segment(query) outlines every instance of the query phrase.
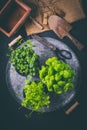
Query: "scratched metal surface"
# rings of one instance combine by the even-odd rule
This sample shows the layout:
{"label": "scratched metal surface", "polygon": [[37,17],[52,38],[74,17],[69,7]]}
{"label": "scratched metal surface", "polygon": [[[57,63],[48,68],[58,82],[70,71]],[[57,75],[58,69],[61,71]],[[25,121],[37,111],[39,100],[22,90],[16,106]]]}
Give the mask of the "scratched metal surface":
{"label": "scratched metal surface", "polygon": [[[79,88],[80,84],[81,76],[80,78],[81,73],[81,69],[79,61],[75,53],[64,43],[58,40],[52,38],[46,37],[47,40],[51,43],[57,47],[61,50],[62,49],[70,51],[70,52],[72,56],[72,58],[67,60],[65,60],[76,72],[75,80],[74,82],[75,88],[73,90],[66,93],[64,93],[61,95],[59,95],[51,94],[51,103],[49,108],[44,107],[39,111],[43,111],[44,110],[46,112],[55,111],[53,110],[59,109],[63,107],[69,103],[74,97],[75,96],[77,87]],[[9,59],[6,70],[6,80],[8,88],[10,92],[15,99],[20,105],[23,98],[24,98],[23,93],[23,88],[25,84],[25,77],[19,74],[15,69],[10,63],[10,59]],[[31,39],[32,44],[36,46],[33,48],[38,55],[40,56],[40,61],[39,59],[40,65],[44,64],[46,59],[55,55],[55,53],[51,50],[37,41],[33,39]],[[38,80],[37,76],[35,79],[32,80]]]}

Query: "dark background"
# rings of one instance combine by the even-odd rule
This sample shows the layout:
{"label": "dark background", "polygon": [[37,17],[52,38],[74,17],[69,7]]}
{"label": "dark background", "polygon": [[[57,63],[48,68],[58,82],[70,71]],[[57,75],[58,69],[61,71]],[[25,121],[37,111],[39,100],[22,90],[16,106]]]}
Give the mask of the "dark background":
{"label": "dark background", "polygon": [[[19,111],[20,106],[12,97],[9,92],[6,83],[5,77],[6,65],[8,60],[8,56],[7,58],[6,55],[9,51],[8,48],[8,43],[17,35],[21,33],[25,37],[24,28],[23,26],[16,35],[10,38],[6,37],[4,34],[0,33],[0,129],[4,130],[8,129],[6,130],[42,130],[40,129],[49,130],[57,129],[62,130],[82,130],[87,129],[87,100],[87,57],[87,33],[87,18],[84,19],[79,21],[72,24],[73,28],[73,29],[71,32],[74,36],[78,38],[78,40],[82,42],[85,46],[85,48],[80,54],[72,43],[68,38],[63,38],[65,39],[61,40],[71,47],[76,54],[79,59],[81,65],[82,71],[82,82],[81,87],[80,87],[78,92],[77,93],[77,100],[79,100],[80,105],[69,115],[65,115],[65,108],[63,109],[54,111],[54,112],[42,114],[38,114],[34,112],[31,116],[31,118],[27,119],[25,116],[25,114],[30,113],[30,111],[28,111],[23,108],[22,107]],[[41,36],[47,36],[52,37],[57,39],[57,36],[51,31],[46,32],[39,35]],[[87,17],[87,1],[85,0],[83,0],[82,4],[86,15]]]}

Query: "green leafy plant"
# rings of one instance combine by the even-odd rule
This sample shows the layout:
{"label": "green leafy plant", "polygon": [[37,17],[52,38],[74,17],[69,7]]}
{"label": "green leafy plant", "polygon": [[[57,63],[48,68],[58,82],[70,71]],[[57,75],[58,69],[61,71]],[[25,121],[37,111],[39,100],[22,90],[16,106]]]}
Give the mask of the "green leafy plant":
{"label": "green leafy plant", "polygon": [[61,93],[66,92],[72,89],[73,87],[74,89],[74,84],[73,84],[75,73],[75,71],[66,63],[62,61],[58,60],[58,58],[56,57],[52,57],[48,59],[47,59],[45,63],[46,63],[46,66],[42,66],[40,71],[39,72],[40,78],[42,82],[46,85],[49,92],[54,92],[58,94],[63,94]]}
{"label": "green leafy plant", "polygon": [[18,48],[16,50],[12,50],[11,57],[11,62],[12,64],[19,73],[25,75],[25,76],[30,75],[31,77],[36,75],[37,74],[39,69],[38,64],[39,57],[34,51],[32,48],[33,47],[32,43],[28,40],[24,43],[26,44],[23,44]]}
{"label": "green leafy plant", "polygon": [[26,85],[23,89],[25,97],[22,101],[22,106],[32,109],[34,111],[40,111],[41,107],[45,106],[48,107],[49,107],[50,102],[50,98],[44,90],[44,86],[42,82],[31,82],[30,84]]}

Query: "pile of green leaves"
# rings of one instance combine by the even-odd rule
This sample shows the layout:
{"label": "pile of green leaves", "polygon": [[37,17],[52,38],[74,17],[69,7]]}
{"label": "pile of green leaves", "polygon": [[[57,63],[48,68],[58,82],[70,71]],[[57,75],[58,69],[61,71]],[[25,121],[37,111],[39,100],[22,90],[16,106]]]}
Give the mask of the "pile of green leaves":
{"label": "pile of green leaves", "polygon": [[70,90],[74,87],[73,83],[75,74],[74,70],[66,63],[62,61],[58,60],[58,58],[56,57],[52,57],[50,58],[47,60],[46,60],[45,64],[46,62],[46,66],[42,66],[40,71],[39,72],[40,78],[45,85],[46,85],[49,92],[54,92],[58,94],[63,94],[61,93],[66,92]]}
{"label": "pile of green leaves", "polygon": [[25,97],[22,102],[22,106],[29,108],[30,108],[35,111],[40,111],[40,108],[44,106],[49,107],[50,101],[49,99],[51,98],[46,94],[44,90],[44,86],[42,82],[33,82],[30,84],[25,86],[23,89],[25,96]]}
{"label": "pile of green leaves", "polygon": [[25,44],[23,44],[18,48],[17,49],[12,51],[11,58],[11,62],[15,68],[19,73],[27,76],[28,75],[33,76],[37,75],[35,74],[38,73],[39,68],[38,67],[38,61],[39,57],[34,51],[32,48],[34,46],[32,44],[28,39]]}

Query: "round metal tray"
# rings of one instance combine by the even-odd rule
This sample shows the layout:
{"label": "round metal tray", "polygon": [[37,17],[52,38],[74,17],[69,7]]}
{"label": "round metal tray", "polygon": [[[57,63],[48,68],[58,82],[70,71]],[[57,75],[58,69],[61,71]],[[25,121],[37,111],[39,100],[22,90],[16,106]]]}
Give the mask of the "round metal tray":
{"label": "round metal tray", "polygon": [[[73,90],[66,93],[64,93],[60,95],[55,94],[51,94],[51,103],[49,108],[44,107],[39,111],[43,111],[44,110],[46,112],[53,111],[57,109],[61,108],[68,104],[74,97],[75,96],[77,87],[79,88],[80,84],[79,80],[81,80],[81,69],[79,61],[75,53],[64,43],[58,40],[52,38],[46,37],[45,37],[51,44],[55,45],[58,49],[62,50],[66,50],[70,52],[72,56],[72,58],[70,59],[65,60],[76,72],[75,79],[74,83],[75,87]],[[10,62],[10,59],[9,59],[6,70],[6,80],[8,88],[10,92],[18,103],[21,105],[21,103],[24,97],[23,92],[23,88],[25,84],[25,78],[26,80],[25,76],[20,75],[15,69]],[[55,53],[51,50],[37,41],[33,39],[31,39],[31,41],[34,46],[33,48],[36,53],[40,56],[40,61],[39,59],[40,65],[41,65],[45,63],[45,60],[49,58],[50,57],[55,56]]]}

